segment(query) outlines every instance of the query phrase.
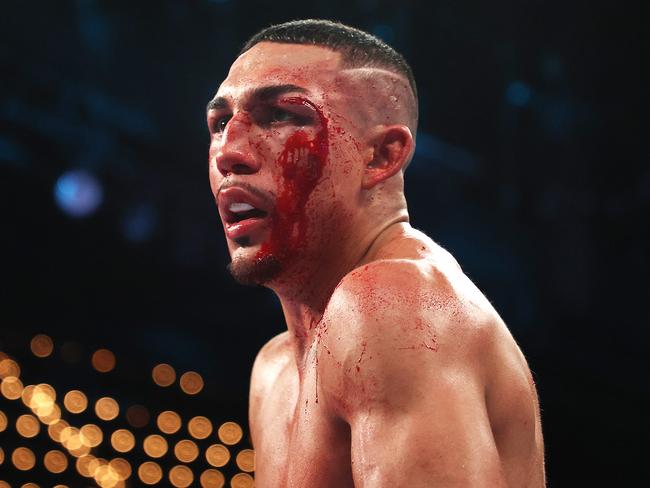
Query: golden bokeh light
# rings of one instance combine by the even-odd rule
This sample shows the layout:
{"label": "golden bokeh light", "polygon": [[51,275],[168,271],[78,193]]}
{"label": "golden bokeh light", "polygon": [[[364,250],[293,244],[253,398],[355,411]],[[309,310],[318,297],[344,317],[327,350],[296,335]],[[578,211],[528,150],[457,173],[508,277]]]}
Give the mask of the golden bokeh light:
{"label": "golden bokeh light", "polygon": [[18,377],[14,376],[7,376],[2,379],[2,383],[0,385],[0,391],[4,397],[10,400],[15,400],[21,397],[23,390],[23,385],[21,381]]}
{"label": "golden bokeh light", "polygon": [[42,383],[34,386],[30,385],[26,387],[21,396],[23,403],[31,409],[37,416],[42,417],[49,418],[52,422],[56,419],[60,418],[60,410],[55,403],[56,397],[56,391],[50,384]]}
{"label": "golden bokeh light", "polygon": [[78,414],[86,410],[88,403],[86,395],[82,392],[78,390],[70,390],[64,397],[63,402],[65,407],[69,412],[74,414]]}
{"label": "golden bokeh light", "polygon": [[5,459],[5,455],[4,451],[1,446],[0,449],[0,465],[2,465],[4,463]]}
{"label": "golden bokeh light", "polygon": [[59,420],[49,425],[48,426],[48,434],[50,438],[56,442],[61,442],[61,434],[64,429],[70,425],[64,419],[59,419]]}
{"label": "golden bokeh light", "polygon": [[52,339],[48,336],[44,334],[38,334],[32,338],[30,344],[30,348],[33,354],[38,357],[43,358],[50,356],[53,350],[54,345]]}
{"label": "golden bokeh light", "polygon": [[67,469],[68,465],[68,461],[66,455],[62,451],[58,450],[50,450],[45,454],[44,459],[44,464],[47,470],[51,472],[56,474],[61,473]]}
{"label": "golden bokeh light", "polygon": [[35,456],[33,452],[28,448],[24,447],[18,447],[13,451],[11,459],[13,464],[18,470],[25,471],[29,470],[33,468],[35,464]]}
{"label": "golden bokeh light", "polygon": [[22,414],[16,421],[16,430],[22,437],[29,438],[35,437],[40,431],[40,424],[38,420],[35,416],[28,414]]}
{"label": "golden bokeh light", "polygon": [[99,464],[96,457],[92,455],[88,454],[77,458],[75,465],[77,471],[80,475],[85,477],[90,478],[94,477],[94,472],[99,466]]}
{"label": "golden bokeh light", "polygon": [[119,412],[119,406],[117,402],[112,398],[108,397],[101,397],[95,404],[95,412],[98,418],[102,420],[109,421],[114,419],[118,416]]}
{"label": "golden bokeh light", "polygon": [[91,361],[93,368],[99,372],[104,373],[110,372],[115,368],[116,362],[115,356],[110,350],[106,349],[99,349],[94,352],[92,356]]}
{"label": "golden bokeh light", "polygon": [[162,436],[155,434],[146,437],[143,444],[143,448],[146,454],[153,458],[158,458],[163,456],[167,453],[168,449],[168,445],[166,440]]}
{"label": "golden bokeh light", "polygon": [[114,472],[118,474],[120,480],[122,481],[126,480],[130,477],[132,473],[132,469],[130,463],[126,460],[122,458],[113,458],[109,463],[110,467],[112,468]]}
{"label": "golden bokeh light", "polygon": [[24,484],[19,488],[40,488],[38,484],[29,482]]}
{"label": "golden bokeh light", "polygon": [[178,441],[174,447],[174,454],[178,460],[185,463],[189,463],[193,461],[197,458],[199,454],[199,450],[195,442],[186,439]]}
{"label": "golden bokeh light", "polygon": [[242,439],[243,435],[243,430],[237,423],[233,422],[226,422],[220,426],[218,430],[218,437],[224,444],[229,445],[233,445],[238,443]]}
{"label": "golden bokeh light", "polygon": [[3,432],[6,428],[8,424],[8,420],[6,414],[2,411],[0,409],[0,432]]}
{"label": "golden bokeh light", "polygon": [[200,439],[205,439],[211,434],[213,430],[213,426],[211,421],[207,418],[203,416],[196,416],[191,419],[188,423],[188,431],[193,438]]}
{"label": "golden bokeh light", "polygon": [[146,461],[139,466],[138,471],[138,476],[142,482],[148,485],[152,485],[158,483],[162,478],[163,474],[162,470],[158,464],[154,462],[150,461]]}
{"label": "golden bokeh light", "polygon": [[11,488],[11,486],[7,482],[0,480],[0,488]]}
{"label": "golden bokeh light", "polygon": [[202,488],[222,488],[225,483],[225,478],[223,474],[219,471],[215,469],[207,469],[201,474],[200,479],[200,484]]}
{"label": "golden bokeh light", "polygon": [[253,477],[249,474],[245,473],[239,473],[234,475],[230,483],[232,488],[252,488],[254,485],[254,481]]}
{"label": "golden bokeh light", "polygon": [[189,487],[192,483],[194,479],[194,475],[190,468],[186,466],[181,465],[177,465],[170,469],[169,475],[169,479],[172,485],[177,488],[185,488]]}
{"label": "golden bokeh light", "polygon": [[176,378],[176,373],[173,367],[168,364],[162,363],[154,367],[152,371],[152,377],[155,384],[162,387],[166,387],[170,386],[175,382]]}
{"label": "golden bokeh light", "polygon": [[157,426],[163,433],[170,434],[176,433],[181,427],[181,421],[180,417],[176,412],[170,411],[164,411],[158,415],[157,420]]}
{"label": "golden bokeh light", "polygon": [[250,472],[254,471],[255,461],[255,452],[251,449],[244,449],[237,454],[236,459],[236,463],[239,468],[240,469],[245,472]]}
{"label": "golden bokeh light", "polygon": [[183,374],[180,378],[180,384],[181,390],[187,394],[192,395],[198,394],[204,387],[204,383],[203,379],[199,373],[192,371],[190,371]]}
{"label": "golden bokeh light", "polygon": [[222,467],[226,465],[230,459],[230,453],[227,447],[223,445],[219,444],[214,444],[209,446],[206,450],[205,455],[207,461],[211,466],[218,467]]}
{"label": "golden bokeh light", "polygon": [[124,453],[132,450],[135,445],[135,440],[134,436],[131,432],[126,429],[117,429],[111,436],[111,443],[114,449],[119,452]]}
{"label": "golden bokeh light", "polygon": [[69,448],[68,451],[69,454],[74,457],[79,457],[84,456],[89,454],[91,450],[91,448],[83,444],[78,447],[74,448]]}
{"label": "golden bokeh light", "polygon": [[60,408],[57,404],[53,404],[47,407],[44,406],[33,410],[37,413],[40,421],[44,424],[49,425],[58,422],[61,417],[61,412]]}
{"label": "golden bokeh light", "polygon": [[17,362],[9,358],[6,357],[0,360],[0,378],[4,379],[11,376],[15,377],[19,377],[21,371],[19,366]]}
{"label": "golden bokeh light", "polygon": [[108,464],[103,464],[95,471],[94,478],[95,480],[101,488],[115,488],[119,485],[120,481],[119,476]]}
{"label": "golden bokeh light", "polygon": [[82,444],[92,448],[93,447],[97,447],[103,440],[103,433],[100,427],[94,424],[87,424],[82,426],[80,430]]}
{"label": "golden bokeh light", "polygon": [[22,403],[29,408],[31,408],[31,403],[34,391],[36,387],[35,385],[26,385],[28,386],[24,386],[23,391],[21,395]]}
{"label": "golden bokeh light", "polygon": [[148,410],[145,406],[139,405],[131,405],[126,411],[126,418],[129,425],[136,428],[140,428],[144,427],[148,424],[150,419],[150,415]]}
{"label": "golden bokeh light", "polygon": [[210,468],[202,472],[199,481],[201,484],[201,488],[223,488],[223,485],[226,484],[226,479],[223,474],[215,469]]}
{"label": "golden bokeh light", "polygon": [[91,449],[88,444],[88,441],[83,434],[81,434],[80,430],[75,427],[68,426],[61,431],[60,438],[61,444],[68,450],[69,454],[75,457],[80,457],[88,454]]}

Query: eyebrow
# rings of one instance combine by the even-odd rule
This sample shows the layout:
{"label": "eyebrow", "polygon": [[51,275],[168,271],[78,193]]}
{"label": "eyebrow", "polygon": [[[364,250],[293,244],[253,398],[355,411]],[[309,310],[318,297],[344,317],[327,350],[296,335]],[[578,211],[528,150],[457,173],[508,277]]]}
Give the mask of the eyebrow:
{"label": "eyebrow", "polygon": [[[249,96],[252,99],[256,99],[262,101],[267,101],[289,92],[308,93],[308,90],[295,84],[283,84],[281,85],[273,85],[265,86],[252,90]],[[227,98],[220,96],[214,98],[207,104],[206,111],[215,110],[220,110],[228,108],[230,104]]]}

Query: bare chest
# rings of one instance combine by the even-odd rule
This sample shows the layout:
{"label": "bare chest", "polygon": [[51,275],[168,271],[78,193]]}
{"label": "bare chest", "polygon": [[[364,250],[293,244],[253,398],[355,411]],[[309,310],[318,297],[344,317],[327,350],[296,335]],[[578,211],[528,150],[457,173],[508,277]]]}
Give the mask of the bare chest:
{"label": "bare chest", "polygon": [[314,363],[299,381],[296,368],[286,368],[268,392],[251,424],[256,442],[256,487],[341,487],[353,486],[351,467],[349,426],[329,413],[322,399],[317,396],[317,367]]}

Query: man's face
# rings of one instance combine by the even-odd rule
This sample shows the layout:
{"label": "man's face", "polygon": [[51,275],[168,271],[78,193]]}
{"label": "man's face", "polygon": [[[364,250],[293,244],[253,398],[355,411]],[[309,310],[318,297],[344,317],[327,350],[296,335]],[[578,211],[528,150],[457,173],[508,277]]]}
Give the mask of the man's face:
{"label": "man's face", "polygon": [[305,263],[336,252],[334,243],[344,235],[358,204],[364,147],[364,127],[354,109],[363,94],[354,92],[340,77],[339,54],[322,47],[264,42],[256,45],[237,59],[208,108],[207,116],[210,133],[209,171],[211,188],[217,202],[232,260],[231,271],[238,280],[249,283],[264,283],[280,277],[290,267],[309,268]]}

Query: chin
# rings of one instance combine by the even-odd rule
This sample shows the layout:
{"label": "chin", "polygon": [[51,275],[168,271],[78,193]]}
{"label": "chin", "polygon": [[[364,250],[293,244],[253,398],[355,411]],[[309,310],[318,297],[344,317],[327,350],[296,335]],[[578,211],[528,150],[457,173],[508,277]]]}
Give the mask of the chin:
{"label": "chin", "polygon": [[235,280],[241,284],[250,286],[263,285],[277,278],[282,270],[282,267],[279,259],[272,255],[268,255],[258,258],[256,253],[252,256],[241,253],[234,253],[231,263],[228,265],[228,269]]}

